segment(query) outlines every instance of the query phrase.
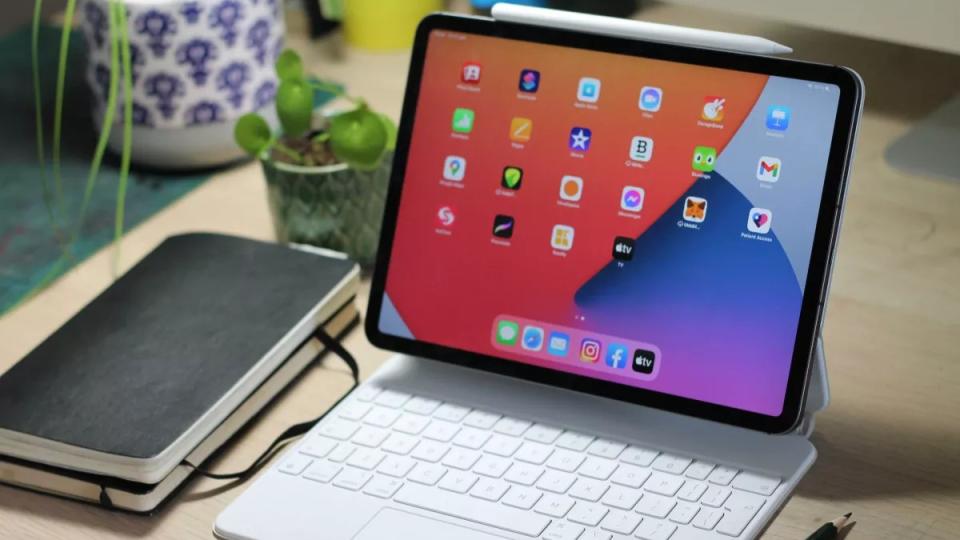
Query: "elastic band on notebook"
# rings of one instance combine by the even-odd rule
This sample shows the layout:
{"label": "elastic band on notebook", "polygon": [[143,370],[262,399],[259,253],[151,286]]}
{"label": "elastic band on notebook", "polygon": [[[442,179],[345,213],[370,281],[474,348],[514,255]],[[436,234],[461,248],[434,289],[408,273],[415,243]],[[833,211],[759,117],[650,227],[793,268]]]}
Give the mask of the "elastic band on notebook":
{"label": "elastic band on notebook", "polygon": [[[321,326],[315,330],[313,336],[323,343],[326,349],[341,358],[347,365],[351,372],[353,382],[349,390],[342,396],[325,412],[316,418],[311,420],[293,425],[279,435],[257,459],[248,468],[232,473],[215,473],[185,460],[181,464],[193,469],[197,473],[208,478],[218,480],[245,480],[254,474],[264,465],[270,461],[274,455],[293,439],[302,435],[307,432],[321,420],[359,385],[359,367],[356,360],[342,345],[338,340],[328,334]],[[109,498],[103,490],[101,494],[101,504],[105,497],[109,503]]]}

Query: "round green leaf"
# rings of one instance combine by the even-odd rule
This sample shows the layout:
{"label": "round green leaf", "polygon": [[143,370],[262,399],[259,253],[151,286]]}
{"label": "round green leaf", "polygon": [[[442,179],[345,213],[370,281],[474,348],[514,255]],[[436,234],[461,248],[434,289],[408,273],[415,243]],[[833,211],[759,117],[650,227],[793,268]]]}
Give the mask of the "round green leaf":
{"label": "round green leaf", "polygon": [[235,140],[239,147],[252,156],[257,156],[270,145],[272,138],[270,128],[265,119],[255,113],[247,113],[240,117],[235,124],[234,135]]}
{"label": "round green leaf", "polygon": [[380,116],[363,105],[354,110],[334,116],[331,120],[329,128],[331,149],[339,160],[358,168],[372,168],[377,166],[387,146],[389,136],[386,128]]}
{"label": "round green leaf", "polygon": [[302,61],[297,53],[291,49],[284,49],[278,57],[275,66],[278,77],[281,81],[304,78],[304,73]]}
{"label": "round green leaf", "polygon": [[290,79],[281,81],[276,96],[276,110],[285,135],[292,137],[298,137],[310,129],[313,109],[313,90],[305,80],[299,79]]}
{"label": "round green leaf", "polygon": [[384,126],[387,133],[387,137],[386,150],[394,150],[396,145],[398,130],[397,126],[390,117],[382,113],[378,113],[378,116]]}

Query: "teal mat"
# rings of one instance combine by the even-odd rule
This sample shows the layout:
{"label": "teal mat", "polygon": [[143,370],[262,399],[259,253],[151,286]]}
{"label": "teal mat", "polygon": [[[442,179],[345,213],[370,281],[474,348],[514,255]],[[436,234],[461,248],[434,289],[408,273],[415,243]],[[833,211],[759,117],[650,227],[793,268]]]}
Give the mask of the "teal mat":
{"label": "teal mat", "polygon": [[[119,168],[118,158],[108,155],[101,169],[82,230],[73,248],[69,262],[60,265],[61,252],[43,197],[42,170],[37,161],[30,48],[30,29],[25,28],[0,39],[0,314],[8,310],[46,278],[58,276],[112,241]],[[91,98],[84,80],[84,46],[81,34],[75,33],[71,41],[64,106],[62,168],[65,229],[72,232],[76,226],[90,161],[98,137],[91,115]],[[189,175],[134,170],[128,183],[125,216],[125,230],[129,230],[203,182],[210,174]],[[44,121],[48,182],[52,187],[49,162],[60,29],[49,27],[42,30],[40,42]]]}

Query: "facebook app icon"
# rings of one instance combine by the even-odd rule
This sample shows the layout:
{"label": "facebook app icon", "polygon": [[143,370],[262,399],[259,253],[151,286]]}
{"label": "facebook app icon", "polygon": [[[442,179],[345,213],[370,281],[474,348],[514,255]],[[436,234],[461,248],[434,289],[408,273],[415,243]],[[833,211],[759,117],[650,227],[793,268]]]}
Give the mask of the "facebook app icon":
{"label": "facebook app icon", "polygon": [[613,343],[608,346],[605,362],[607,366],[618,369],[625,368],[629,355],[627,347],[621,344]]}

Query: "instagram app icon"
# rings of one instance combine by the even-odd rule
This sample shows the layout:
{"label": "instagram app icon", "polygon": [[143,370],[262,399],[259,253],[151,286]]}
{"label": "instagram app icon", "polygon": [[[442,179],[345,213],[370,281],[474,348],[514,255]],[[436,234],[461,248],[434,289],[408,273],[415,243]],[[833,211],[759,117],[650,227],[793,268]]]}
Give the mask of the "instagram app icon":
{"label": "instagram app icon", "polygon": [[595,363],[600,359],[601,345],[598,341],[590,339],[584,339],[581,344],[580,351],[580,360],[584,362]]}

